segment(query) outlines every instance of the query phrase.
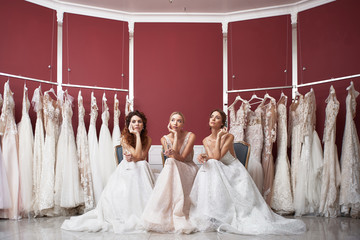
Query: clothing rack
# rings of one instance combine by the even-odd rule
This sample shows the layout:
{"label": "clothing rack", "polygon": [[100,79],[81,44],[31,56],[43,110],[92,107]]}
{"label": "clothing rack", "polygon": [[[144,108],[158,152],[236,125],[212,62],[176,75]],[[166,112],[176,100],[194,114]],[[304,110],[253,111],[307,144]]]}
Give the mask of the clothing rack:
{"label": "clothing rack", "polygon": [[280,86],[276,87],[272,87],[258,88],[249,89],[233,90],[228,90],[227,93],[234,93],[245,92],[258,91],[267,90],[282,89],[291,88],[294,86]]}
{"label": "clothing rack", "polygon": [[14,78],[27,80],[37,82],[48,84],[56,85],[60,87],[68,87],[92,89],[105,90],[114,91],[118,91],[127,92],[130,90],[126,89],[121,89],[104,87],[90,86],[85,85],[67,84],[63,83],[53,82],[48,81],[39,79],[26,77],[0,72],[0,76],[4,76]]}

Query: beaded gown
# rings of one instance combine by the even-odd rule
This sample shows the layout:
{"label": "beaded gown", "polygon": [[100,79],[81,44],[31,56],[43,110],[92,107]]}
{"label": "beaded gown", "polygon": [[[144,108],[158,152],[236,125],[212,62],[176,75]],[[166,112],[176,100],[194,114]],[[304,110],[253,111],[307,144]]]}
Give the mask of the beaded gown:
{"label": "beaded gown", "polygon": [[234,105],[229,106],[230,124],[230,128],[229,133],[233,134],[234,136],[234,142],[244,141],[245,139],[245,131],[247,123],[247,116],[248,112],[250,109],[250,105],[247,101],[243,101],[242,104],[236,113],[235,112]]}

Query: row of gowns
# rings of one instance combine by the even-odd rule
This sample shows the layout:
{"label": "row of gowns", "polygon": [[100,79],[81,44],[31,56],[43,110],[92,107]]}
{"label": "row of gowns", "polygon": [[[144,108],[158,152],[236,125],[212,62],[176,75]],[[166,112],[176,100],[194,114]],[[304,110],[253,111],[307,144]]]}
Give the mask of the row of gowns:
{"label": "row of gowns", "polygon": [[[35,129],[33,134],[29,113],[30,103],[26,86],[24,86],[22,115],[21,122],[16,126],[14,116],[14,109],[15,105],[8,81],[4,86],[4,98],[1,117],[2,149],[0,156],[0,218],[18,219],[22,216],[30,216],[29,214],[50,216],[62,214],[72,214],[74,210],[82,212],[94,208],[108,178],[115,169],[117,165],[114,153],[113,146],[120,144],[119,109],[119,103],[115,94],[114,119],[115,124],[112,137],[107,126],[109,118],[109,112],[104,93],[103,100],[104,110],[102,128],[100,132],[101,139],[97,140],[96,129],[97,107],[95,98],[92,93],[91,118],[88,135],[86,131],[84,121],[85,110],[83,106],[83,101],[80,90],[78,97],[79,121],[76,139],[72,125],[72,97],[64,91],[64,101],[53,100],[49,94],[54,91],[48,91],[42,94],[41,87],[35,89],[32,100],[33,108],[37,115]],[[99,152],[106,152],[106,156],[100,158]]]}

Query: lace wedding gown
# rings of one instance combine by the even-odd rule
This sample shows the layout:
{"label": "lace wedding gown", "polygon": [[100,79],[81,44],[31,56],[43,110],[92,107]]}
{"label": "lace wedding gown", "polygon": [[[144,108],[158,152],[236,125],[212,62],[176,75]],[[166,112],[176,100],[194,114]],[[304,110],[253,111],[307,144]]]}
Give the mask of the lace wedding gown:
{"label": "lace wedding gown", "polygon": [[303,233],[306,229],[306,225],[300,220],[284,218],[272,212],[261,195],[252,179],[242,164],[228,151],[220,160],[210,159],[201,167],[196,177],[190,196],[191,200],[190,219],[197,231],[215,231],[249,235],[264,234],[296,234]]}
{"label": "lace wedding gown", "polygon": [[94,200],[93,185],[90,162],[89,146],[87,134],[84,121],[85,111],[83,104],[83,99],[80,90],[78,96],[78,124],[76,140],[78,161],[80,176],[81,184],[83,192],[83,196],[85,205],[85,212],[95,207]]}
{"label": "lace wedding gown", "polygon": [[248,162],[248,167],[247,169],[249,173],[256,185],[262,195],[263,189],[264,173],[263,168],[261,162],[261,157],[263,148],[264,138],[263,128],[262,125],[263,103],[261,103],[256,109],[255,111],[249,111],[248,116],[248,122],[246,130],[246,142],[250,144],[251,148],[250,149],[250,156]]}
{"label": "lace wedding gown", "polygon": [[101,177],[100,166],[101,168],[100,163],[99,146],[98,142],[96,126],[96,122],[98,114],[98,108],[97,106],[96,99],[93,92],[91,94],[91,102],[90,123],[88,133],[89,152],[91,172],[92,176],[94,196],[94,205],[95,205],[99,202],[101,194],[103,189],[103,185]]}
{"label": "lace wedding gown", "polygon": [[[184,161],[179,161],[173,158],[167,158],[164,167],[157,179],[156,184],[142,216],[145,228],[149,231],[164,232],[180,232],[189,229],[188,216],[189,218],[190,200],[189,196],[198,168],[192,159],[194,154],[189,154]],[[184,151],[191,133],[189,131],[186,136],[183,144],[180,149],[180,154]],[[170,140],[167,136],[164,136],[169,147],[172,148],[172,144]]]}
{"label": "lace wedding gown", "polygon": [[264,99],[270,99],[269,103],[265,105],[265,109],[263,117],[264,117],[264,127],[263,125],[264,133],[264,145],[262,155],[262,164],[264,172],[263,195],[266,202],[269,206],[271,203],[273,182],[274,180],[274,162],[272,153],[273,145],[276,139],[277,120],[276,103],[275,99],[270,96],[266,94]]}
{"label": "lace wedding gown", "polygon": [[72,123],[72,100],[66,91],[65,93],[65,98],[62,107],[62,115],[63,119],[57,147],[55,189],[54,197],[56,206],[67,209],[76,207],[84,203],[83,190],[81,186],[79,172],[78,159],[75,138]]}
{"label": "lace wedding gown", "polygon": [[4,97],[1,115],[0,118],[0,134],[2,137],[2,149],[3,165],[5,169],[8,184],[10,192],[11,204],[11,208],[0,210],[0,218],[19,219],[20,217],[20,213],[19,208],[21,208],[19,171],[18,152],[18,133],[15,121],[15,104],[12,91],[10,90],[9,81],[4,84]]}
{"label": "lace wedding gown", "polygon": [[339,210],[339,204],[338,199],[340,183],[341,179],[340,168],[338,158],[337,147],[335,143],[336,137],[336,120],[340,105],[336,97],[335,89],[331,85],[330,89],[330,93],[327,99],[326,114],[324,134],[323,140],[324,144],[324,163],[322,177],[321,193],[319,213],[326,217],[337,217]]}
{"label": "lace wedding gown", "polygon": [[[114,97],[114,125],[112,135],[113,147],[115,147],[118,145],[120,145],[121,137],[121,133],[119,124],[119,120],[121,112],[120,113],[119,106],[119,101],[117,98],[117,94],[115,94]],[[117,161],[116,154],[115,156],[115,161]]]}
{"label": "lace wedding gown", "polygon": [[348,94],[346,100],[346,120],[344,134],[343,139],[341,161],[341,178],[340,199],[341,213],[347,216],[349,214],[354,218],[360,218],[360,149],[359,138],[357,134],[356,126],[354,120],[356,112],[356,99],[359,94],[354,88],[353,84],[352,82],[348,90]]}
{"label": "lace wedding gown", "polygon": [[275,165],[275,175],[273,185],[273,190],[271,202],[271,208],[276,212],[280,214],[289,214],[294,212],[292,190],[291,191],[290,168],[289,159],[287,153],[287,110],[286,103],[287,105],[287,96],[282,93],[279,101],[277,107],[277,118],[278,122],[277,135],[277,157]]}
{"label": "lace wedding gown", "polygon": [[135,162],[128,162],[123,160],[118,166],[114,172],[110,177],[107,184],[102,193],[99,201],[95,209],[88,212],[83,215],[75,217],[71,217],[70,220],[65,220],[61,227],[62,229],[74,231],[87,231],[91,232],[104,231],[111,231],[117,233],[125,233],[144,232],[145,230],[141,222],[141,216],[147,202],[150,197],[154,184],[154,177],[149,165],[146,160]]}
{"label": "lace wedding gown", "polygon": [[244,141],[245,137],[245,131],[247,123],[247,115],[250,108],[250,104],[246,101],[244,101],[236,113],[234,109],[234,105],[233,105],[229,107],[230,121],[230,128],[229,133],[233,134],[234,136],[234,142]]}
{"label": "lace wedding gown", "polygon": [[30,118],[28,113],[30,106],[30,102],[28,98],[28,90],[25,84],[24,87],[23,93],[22,112],[22,116],[21,120],[18,125],[19,141],[19,162],[20,184],[21,188],[20,190],[22,202],[22,207],[21,212],[25,215],[32,211],[33,193],[33,159],[34,139],[32,126]]}
{"label": "lace wedding gown", "polygon": [[113,147],[113,144],[111,135],[108,127],[108,123],[110,116],[109,109],[107,105],[107,100],[104,92],[103,97],[103,112],[101,116],[102,120],[102,123],[99,135],[99,152],[101,155],[101,168],[100,168],[103,187],[105,187],[109,178],[111,174],[115,171],[117,164],[114,157],[115,151]]}
{"label": "lace wedding gown", "polygon": [[37,87],[33,94],[32,102],[33,108],[36,113],[37,117],[36,122],[34,136],[33,162],[33,188],[32,186],[33,192],[33,201],[32,205],[35,215],[36,216],[40,214],[40,192],[41,176],[41,172],[43,161],[43,155],[45,138],[44,136],[43,113],[43,96],[41,90],[41,86]]}

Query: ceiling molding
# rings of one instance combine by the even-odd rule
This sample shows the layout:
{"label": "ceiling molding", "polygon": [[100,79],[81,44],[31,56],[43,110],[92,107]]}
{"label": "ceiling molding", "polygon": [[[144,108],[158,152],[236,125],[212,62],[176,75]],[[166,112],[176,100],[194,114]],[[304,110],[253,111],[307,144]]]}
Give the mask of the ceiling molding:
{"label": "ceiling molding", "polygon": [[261,8],[242,11],[223,13],[190,13],[186,12],[176,13],[138,13],[121,11],[85,5],[71,3],[58,0],[26,0],[26,1],[65,13],[69,13],[109,19],[130,22],[174,22],[197,23],[216,23],[233,22],[268,17],[293,14],[335,1],[336,0],[303,0],[296,3],[289,4],[272,7]]}

